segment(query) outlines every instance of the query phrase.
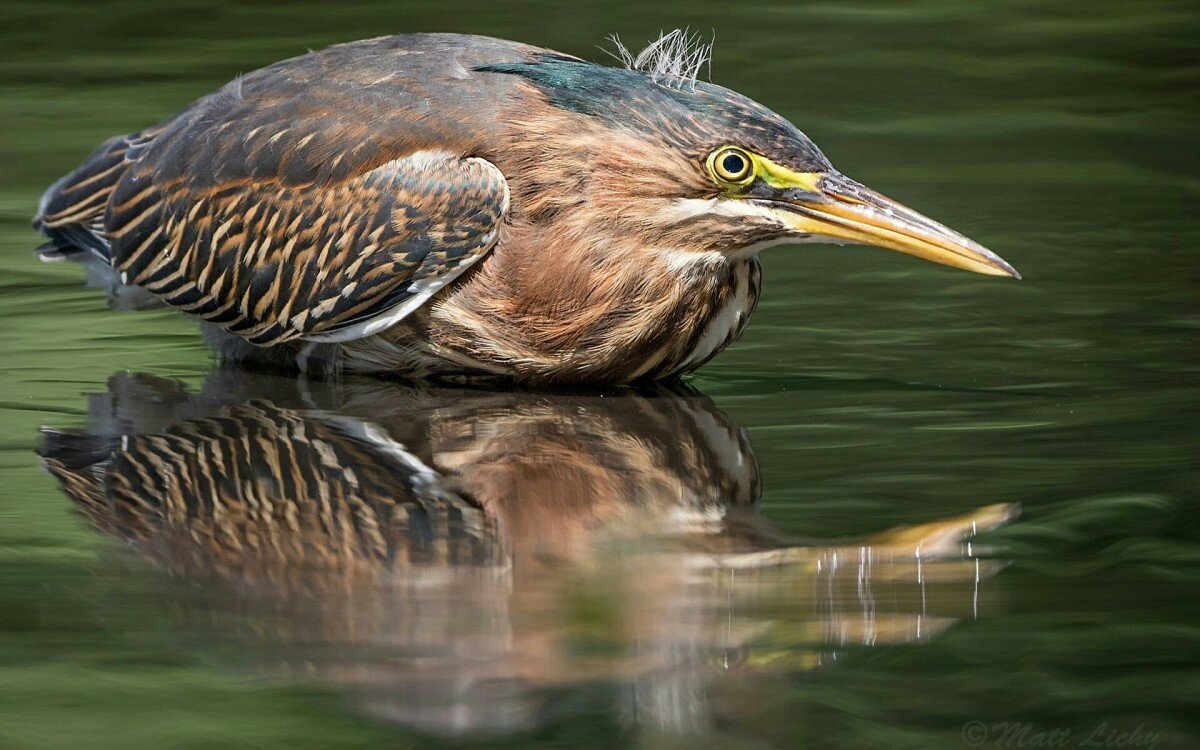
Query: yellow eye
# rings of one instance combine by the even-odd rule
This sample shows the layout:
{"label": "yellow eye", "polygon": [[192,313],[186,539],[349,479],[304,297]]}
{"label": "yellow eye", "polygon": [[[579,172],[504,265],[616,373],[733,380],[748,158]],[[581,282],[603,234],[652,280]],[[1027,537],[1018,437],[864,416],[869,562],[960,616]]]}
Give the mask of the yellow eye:
{"label": "yellow eye", "polygon": [[749,155],[743,150],[733,147],[724,147],[713,153],[709,160],[710,172],[721,182],[736,184],[746,184],[753,178],[753,163]]}

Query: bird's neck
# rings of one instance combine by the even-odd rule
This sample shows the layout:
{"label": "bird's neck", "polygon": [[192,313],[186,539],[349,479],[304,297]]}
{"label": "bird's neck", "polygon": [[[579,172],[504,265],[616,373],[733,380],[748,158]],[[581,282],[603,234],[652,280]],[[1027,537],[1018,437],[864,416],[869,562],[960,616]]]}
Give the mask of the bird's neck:
{"label": "bird's neck", "polygon": [[646,247],[635,238],[589,234],[566,227],[513,226],[490,255],[460,289],[435,308],[430,320],[433,341],[490,366],[507,367],[519,365],[523,371],[538,371],[546,381],[577,379],[618,382],[661,377],[696,367],[739,335],[758,297],[758,261],[753,255],[736,257],[717,252],[697,252],[671,247]]}

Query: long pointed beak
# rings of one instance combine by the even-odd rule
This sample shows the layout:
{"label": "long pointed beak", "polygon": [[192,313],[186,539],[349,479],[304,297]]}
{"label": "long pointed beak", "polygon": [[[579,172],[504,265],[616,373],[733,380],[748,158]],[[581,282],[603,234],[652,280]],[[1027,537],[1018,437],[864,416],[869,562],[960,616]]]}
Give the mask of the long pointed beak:
{"label": "long pointed beak", "polygon": [[983,274],[1011,276],[1020,279],[1020,274],[1004,260],[976,242],[917,212],[836,172],[815,175],[815,191],[797,191],[794,197],[771,202],[788,223],[800,232],[819,237],[887,248],[939,263]]}

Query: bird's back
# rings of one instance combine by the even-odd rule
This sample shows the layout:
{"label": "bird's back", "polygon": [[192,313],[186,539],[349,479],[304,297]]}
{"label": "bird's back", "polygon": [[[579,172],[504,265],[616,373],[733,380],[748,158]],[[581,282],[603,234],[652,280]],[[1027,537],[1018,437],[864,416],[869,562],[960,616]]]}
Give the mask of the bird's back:
{"label": "bird's back", "polygon": [[33,223],[50,237],[53,247],[42,248],[43,257],[89,251],[111,259],[116,244],[114,198],[135,198],[151,184],[201,193],[249,182],[277,184],[282,187],[337,183],[416,150],[438,150],[463,155],[477,153],[501,126],[497,113],[513,81],[512,77],[482,74],[474,69],[489,64],[523,61],[545,50],[509,41],[457,34],[411,34],[356,41],[282,61],[239,77],[155,126],[104,142],[76,169],[47,189]]}
{"label": "bird's back", "polygon": [[512,78],[476,70],[490,64],[522,61],[546,51],[513,42],[461,35],[417,34],[352,42],[271,65],[240,77],[159,124],[138,133],[109,140],[44,195],[34,223],[51,241],[40,250],[44,260],[70,258],[87,262],[98,285],[109,287],[110,300],[134,299],[136,307],[161,300],[261,348],[299,339],[343,340],[358,337],[405,316],[485,254],[494,243],[509,197],[502,173],[476,157],[495,141]]}

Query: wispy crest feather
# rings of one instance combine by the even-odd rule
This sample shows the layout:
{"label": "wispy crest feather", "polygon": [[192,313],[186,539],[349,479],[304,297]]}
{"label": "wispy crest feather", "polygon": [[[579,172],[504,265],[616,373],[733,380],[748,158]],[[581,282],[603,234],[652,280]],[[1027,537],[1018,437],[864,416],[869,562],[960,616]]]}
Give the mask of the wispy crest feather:
{"label": "wispy crest feather", "polygon": [[603,50],[623,64],[626,68],[647,73],[657,83],[678,88],[695,88],[701,70],[711,70],[712,40],[704,42],[700,35],[687,29],[676,29],[669,32],[660,32],[660,36],[635,55],[624,44],[615,33],[608,38],[615,49]]}

